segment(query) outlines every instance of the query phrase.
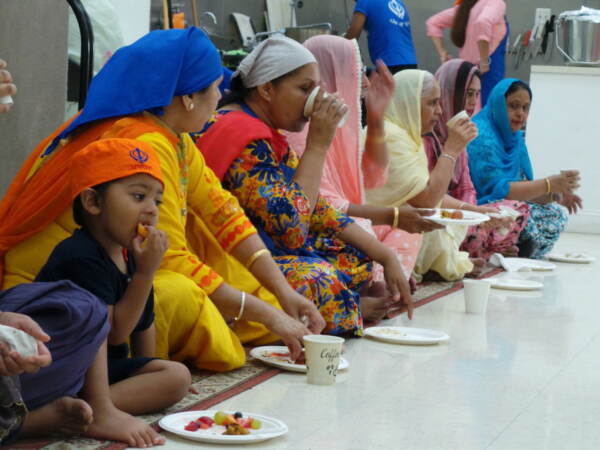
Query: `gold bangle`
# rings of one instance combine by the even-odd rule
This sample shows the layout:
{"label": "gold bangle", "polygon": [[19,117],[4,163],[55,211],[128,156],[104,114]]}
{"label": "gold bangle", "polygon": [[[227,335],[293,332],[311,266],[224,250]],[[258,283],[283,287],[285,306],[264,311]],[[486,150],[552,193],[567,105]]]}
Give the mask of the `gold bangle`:
{"label": "gold bangle", "polygon": [[394,207],[394,217],[392,227],[393,228],[395,229],[398,228],[399,216],[399,208],[395,206]]}
{"label": "gold bangle", "polygon": [[459,210],[463,209],[462,208],[465,204],[465,202],[461,202],[458,207],[457,209]]}
{"label": "gold bangle", "polygon": [[549,179],[550,178],[545,178],[545,180],[547,187],[546,195],[548,195],[552,193],[551,188],[551,183]]}
{"label": "gold bangle", "polygon": [[242,290],[241,295],[240,309],[237,315],[234,319],[234,322],[237,322],[242,316],[244,311],[246,298],[246,292],[243,291]]}
{"label": "gold bangle", "polygon": [[245,266],[248,270],[256,260],[261,256],[265,254],[270,254],[269,250],[265,248],[262,248],[251,255],[246,262]]}

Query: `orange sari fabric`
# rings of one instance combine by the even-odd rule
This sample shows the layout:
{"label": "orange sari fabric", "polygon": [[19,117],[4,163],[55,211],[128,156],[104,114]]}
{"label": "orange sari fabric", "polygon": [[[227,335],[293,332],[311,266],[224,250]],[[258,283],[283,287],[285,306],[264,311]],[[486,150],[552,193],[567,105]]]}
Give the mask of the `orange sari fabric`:
{"label": "orange sari fabric", "polygon": [[[27,159],[12,182],[5,197],[0,204],[0,286],[2,285],[4,274],[4,256],[8,250],[48,227],[61,214],[69,207],[72,201],[69,188],[68,171],[71,157],[89,144],[98,139],[121,118],[110,118],[93,124],[81,132],[72,136],[60,143],[57,149],[48,156],[42,156],[45,149],[77,116],[74,117],[41,142]],[[160,128],[150,119],[142,116],[139,120],[140,133],[154,131]],[[34,174],[38,175],[34,183],[30,181]]]}

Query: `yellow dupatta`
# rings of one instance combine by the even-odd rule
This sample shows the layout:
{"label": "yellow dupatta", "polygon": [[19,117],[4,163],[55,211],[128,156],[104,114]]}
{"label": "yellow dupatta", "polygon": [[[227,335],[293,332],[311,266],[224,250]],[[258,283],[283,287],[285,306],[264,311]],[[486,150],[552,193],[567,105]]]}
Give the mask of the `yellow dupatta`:
{"label": "yellow dupatta", "polygon": [[425,72],[420,70],[404,70],[394,75],[396,85],[393,98],[384,114],[386,143],[390,156],[389,172],[387,181],[383,187],[367,190],[366,194],[367,202],[371,204],[386,206],[401,206],[420,193],[426,188],[429,178],[428,164],[421,136],[421,96]]}
{"label": "yellow dupatta", "polygon": [[[424,80],[426,72],[419,70],[403,70],[394,76],[396,84],[394,96],[384,115],[387,147],[390,153],[390,163],[388,180],[384,187],[368,191],[366,196],[368,203],[387,206],[398,206],[408,202],[426,188],[429,178],[428,163],[421,135],[421,100]],[[423,236],[421,247],[414,270],[417,275],[423,275],[429,271],[434,271],[447,280],[458,280],[473,269],[467,253],[458,250],[466,234],[467,226],[448,226],[444,229],[428,233]]]}

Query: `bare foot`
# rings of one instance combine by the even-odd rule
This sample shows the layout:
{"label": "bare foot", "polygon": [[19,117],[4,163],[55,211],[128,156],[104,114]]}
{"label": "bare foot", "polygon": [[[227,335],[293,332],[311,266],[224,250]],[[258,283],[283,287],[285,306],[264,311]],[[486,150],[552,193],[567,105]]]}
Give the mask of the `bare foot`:
{"label": "bare foot", "polygon": [[379,282],[374,282],[370,284],[367,288],[362,291],[362,295],[373,297],[385,297],[389,295],[386,284],[382,281],[377,281]]}
{"label": "bare foot", "polygon": [[486,265],[486,263],[485,259],[481,258],[471,258],[471,262],[472,262],[474,266],[472,271],[466,274],[465,277],[470,278],[477,278],[482,275]]}
{"label": "bare foot", "polygon": [[105,403],[94,407],[94,420],[85,434],[90,437],[95,438],[113,440],[123,442],[132,447],[144,448],[164,444],[165,439],[146,423],[118,409],[111,403]]}
{"label": "bare foot", "polygon": [[364,320],[370,322],[376,322],[380,320],[384,317],[387,312],[388,306],[385,298],[364,296],[360,298],[360,305],[363,317]]}
{"label": "bare foot", "polygon": [[83,400],[70,397],[61,397],[55,401],[30,412],[25,419],[22,430],[23,435],[28,437],[43,436],[58,432],[71,435],[84,433],[88,427],[92,422],[93,418],[93,414],[91,406]]}
{"label": "bare foot", "polygon": [[518,256],[519,248],[516,246],[512,246],[502,252],[503,256],[508,257],[516,257]]}

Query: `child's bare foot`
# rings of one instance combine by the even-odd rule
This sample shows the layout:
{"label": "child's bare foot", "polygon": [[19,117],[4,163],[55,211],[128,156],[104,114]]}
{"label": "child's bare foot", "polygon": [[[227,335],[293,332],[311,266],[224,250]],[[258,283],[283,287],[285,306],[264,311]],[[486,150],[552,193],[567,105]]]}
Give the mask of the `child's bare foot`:
{"label": "child's bare foot", "polygon": [[385,315],[388,309],[388,307],[386,299],[381,297],[374,297],[364,296],[360,298],[360,305],[363,317],[364,320],[370,322],[376,322],[382,319]]}
{"label": "child's bare foot", "polygon": [[132,447],[144,448],[164,444],[165,439],[146,423],[118,409],[111,403],[104,403],[99,406],[93,405],[94,413],[94,419],[92,423],[85,434],[90,437],[95,438],[120,441],[125,443]]}
{"label": "child's bare foot", "polygon": [[88,427],[92,422],[93,418],[93,414],[91,406],[83,400],[70,397],[62,397],[29,413],[28,413],[25,419],[22,431],[23,435],[29,437],[42,436],[58,432],[72,435],[85,432]]}

